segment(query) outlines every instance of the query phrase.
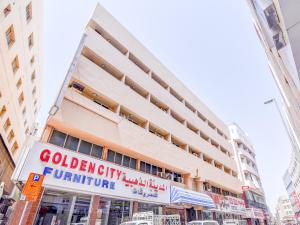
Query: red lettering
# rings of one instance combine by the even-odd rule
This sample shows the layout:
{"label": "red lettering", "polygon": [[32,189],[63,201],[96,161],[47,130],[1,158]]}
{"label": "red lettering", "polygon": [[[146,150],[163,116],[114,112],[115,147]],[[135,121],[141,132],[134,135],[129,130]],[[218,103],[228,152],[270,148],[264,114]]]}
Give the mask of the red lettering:
{"label": "red lettering", "polygon": [[117,171],[117,180],[119,180],[122,173],[122,171],[118,170]]}
{"label": "red lettering", "polygon": [[72,169],[76,169],[78,165],[78,159],[74,157],[72,157],[70,167]]}
{"label": "red lettering", "polygon": [[60,163],[62,158],[62,154],[58,152],[57,152],[53,155],[52,159],[52,163],[55,164],[59,164]]}
{"label": "red lettering", "polygon": [[98,169],[98,173],[99,175],[103,175],[104,173],[103,169],[104,171],[104,166],[103,165],[99,165]]}
{"label": "red lettering", "polygon": [[49,149],[45,149],[41,152],[40,156],[40,160],[44,162],[49,162],[51,151]]}
{"label": "red lettering", "polygon": [[81,160],[81,162],[79,170],[82,171],[86,171],[86,167],[87,161],[85,160]]}
{"label": "red lettering", "polygon": [[108,177],[109,167],[106,168],[106,173],[105,177]]}
{"label": "red lettering", "polygon": [[114,168],[109,169],[111,170],[111,178],[113,178],[115,170]]}
{"label": "red lettering", "polygon": [[90,173],[94,173],[95,169],[95,163],[91,163],[90,161],[88,169],[89,174]]}
{"label": "red lettering", "polygon": [[62,166],[64,167],[68,167],[68,164],[66,163],[67,157],[67,155],[65,155],[62,162]]}

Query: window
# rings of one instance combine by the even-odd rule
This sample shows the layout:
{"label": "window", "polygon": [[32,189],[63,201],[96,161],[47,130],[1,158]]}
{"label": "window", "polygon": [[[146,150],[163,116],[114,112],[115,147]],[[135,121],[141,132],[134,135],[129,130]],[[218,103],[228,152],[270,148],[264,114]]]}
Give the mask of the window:
{"label": "window", "polygon": [[114,162],[115,152],[111,150],[108,150],[107,157],[107,161]]}
{"label": "window", "polygon": [[30,61],[31,65],[35,62],[35,57],[33,55]]}
{"label": "window", "polygon": [[10,128],[11,124],[10,120],[11,119],[7,118],[3,126],[3,129],[6,131]]}
{"label": "window", "polygon": [[7,111],[5,106],[2,106],[0,113],[0,118],[2,118],[6,112]]}
{"label": "window", "polygon": [[51,137],[49,141],[49,143],[62,147],[64,146],[64,143],[66,138],[66,134],[63,133],[56,130],[53,130]]}
{"label": "window", "polygon": [[24,96],[23,92],[22,92],[19,97],[18,99],[20,106],[24,101]]}
{"label": "window", "polygon": [[130,166],[129,167],[133,169],[136,169],[136,163],[137,165],[136,159],[132,158],[130,158]]}
{"label": "window", "polygon": [[13,60],[11,64],[12,66],[13,73],[16,73],[18,71],[19,67],[19,60],[17,55]]}
{"label": "window", "polygon": [[102,158],[102,154],[103,148],[102,146],[96,145],[93,144],[91,154],[91,156],[98,158],[102,159],[100,158]]}
{"label": "window", "polygon": [[18,89],[21,87],[22,83],[22,79],[20,78],[17,83],[16,85]]}
{"label": "window", "polygon": [[115,163],[121,165],[122,163],[122,154],[118,153],[116,153],[115,156]]}
{"label": "window", "polygon": [[124,156],[123,159],[122,165],[126,167],[129,167],[130,165],[130,157],[126,156]]}
{"label": "window", "polygon": [[11,11],[11,5],[10,4],[8,5],[4,8],[3,12],[6,18],[7,15],[8,17],[8,15]]}
{"label": "window", "polygon": [[7,139],[10,144],[12,140],[15,136],[13,130],[11,130],[7,138]]}
{"label": "window", "polygon": [[33,33],[31,33],[28,38],[28,47],[31,48],[32,48],[32,47],[34,43],[33,37]]}
{"label": "window", "polygon": [[15,36],[14,29],[13,25],[11,25],[6,32],[6,37],[7,45],[10,47],[14,44],[15,40]]}
{"label": "window", "polygon": [[32,3],[30,2],[26,7],[26,20],[27,22],[31,21],[32,17]]}
{"label": "window", "polygon": [[83,140],[81,140],[80,145],[78,151],[79,152],[83,153],[84,154],[90,155],[91,149],[92,144]]}
{"label": "window", "polygon": [[35,82],[34,81],[36,78],[36,74],[34,70],[33,73],[31,75],[31,82]]}
{"label": "window", "polygon": [[78,138],[68,135],[67,140],[66,138],[66,142],[64,146],[64,147],[71,150],[76,151],[78,146],[79,140]]}
{"label": "window", "polygon": [[11,151],[13,154],[16,150],[17,152],[18,146],[18,145],[16,141],[15,141],[11,149]]}

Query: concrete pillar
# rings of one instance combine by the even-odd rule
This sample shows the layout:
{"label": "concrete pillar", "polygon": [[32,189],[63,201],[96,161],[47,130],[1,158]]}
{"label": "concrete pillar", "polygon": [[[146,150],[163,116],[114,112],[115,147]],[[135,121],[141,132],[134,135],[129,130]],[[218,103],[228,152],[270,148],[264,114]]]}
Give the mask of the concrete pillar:
{"label": "concrete pillar", "polygon": [[203,187],[203,182],[199,179],[201,178],[195,178],[196,187],[196,191],[198,192],[202,192],[204,188]]}
{"label": "concrete pillar", "polygon": [[169,107],[167,110],[167,114],[170,115],[171,113],[171,109]]}
{"label": "concrete pillar", "polygon": [[203,153],[200,153],[199,156],[200,159],[203,160]]}
{"label": "concrete pillar", "polygon": [[151,94],[149,92],[146,97],[146,98],[150,103]]}
{"label": "concrete pillar", "polygon": [[129,53],[131,52],[127,51],[126,53],[126,57],[129,58]]}
{"label": "concrete pillar", "polygon": [[192,182],[193,184],[193,178],[190,177],[190,175],[185,175],[184,178],[184,183],[188,189],[192,189],[193,185]]}
{"label": "concrete pillar", "polygon": [[34,223],[37,212],[39,208],[40,203],[44,192],[44,188],[43,187],[36,201],[35,202],[31,202],[27,201],[19,200],[16,202],[12,213],[7,224],[10,225],[31,225]]}
{"label": "concrete pillar", "polygon": [[149,121],[146,121],[145,126],[144,124],[144,128],[148,131],[149,131],[149,125],[150,125]]}
{"label": "concrete pillar", "polygon": [[123,77],[121,79],[122,82],[125,83],[126,76],[124,74]]}
{"label": "concrete pillar", "polygon": [[139,159],[137,159],[137,168],[136,168],[139,172],[140,168],[140,164],[141,160]]}
{"label": "concrete pillar", "polygon": [[92,197],[91,206],[90,204],[89,220],[89,225],[95,225],[96,223],[97,217],[97,213],[100,203],[100,197],[99,195],[95,195]]}
{"label": "concrete pillar", "polygon": [[132,209],[133,213],[137,213],[138,211],[138,202],[134,201],[133,202],[133,211]]}
{"label": "concrete pillar", "polygon": [[169,93],[170,91],[170,87],[169,85],[166,89]]}
{"label": "concrete pillar", "polygon": [[166,140],[169,142],[171,142],[171,134],[167,134],[166,136]]}
{"label": "concrete pillar", "polygon": [[197,130],[197,135],[200,135],[200,130]]}
{"label": "concrete pillar", "polygon": [[188,145],[184,145],[184,150],[188,152],[189,150],[189,146]]}
{"label": "concrete pillar", "polygon": [[115,112],[118,116],[120,113],[121,105],[117,105],[116,110],[115,108]]}
{"label": "concrete pillar", "polygon": [[104,146],[103,149],[102,155],[102,159],[105,160],[107,159],[108,148]]}
{"label": "concrete pillar", "polygon": [[187,121],[185,119],[183,122],[184,127],[185,126],[187,126]]}
{"label": "concrete pillar", "polygon": [[211,163],[214,167],[215,165],[215,160],[212,159]]}
{"label": "concrete pillar", "polygon": [[222,171],[225,171],[224,165],[221,166]]}
{"label": "concrete pillar", "polygon": [[52,127],[48,126],[44,129],[42,136],[41,141],[47,142],[50,136],[52,131]]}

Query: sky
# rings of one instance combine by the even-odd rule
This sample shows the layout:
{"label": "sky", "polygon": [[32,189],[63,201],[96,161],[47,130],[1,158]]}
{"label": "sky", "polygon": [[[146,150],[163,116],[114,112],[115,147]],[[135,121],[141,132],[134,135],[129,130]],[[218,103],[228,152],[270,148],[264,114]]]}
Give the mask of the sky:
{"label": "sky", "polygon": [[290,157],[290,144],[279,115],[274,105],[264,105],[263,102],[275,96],[280,101],[278,90],[272,77],[264,51],[260,43],[251,20],[251,16],[246,1],[218,0],[203,1],[195,0],[182,1],[174,0],[84,0],[44,0],[44,25],[43,30],[44,40],[44,57],[43,100],[42,106],[39,116],[40,126],[43,127],[50,108],[54,102],[73,57],[85,27],[98,1],[145,46],[190,89],[220,118],[227,124],[235,122],[247,133],[255,148],[258,166],[266,195],[267,202],[273,212],[279,196],[285,193],[282,177],[288,165]]}

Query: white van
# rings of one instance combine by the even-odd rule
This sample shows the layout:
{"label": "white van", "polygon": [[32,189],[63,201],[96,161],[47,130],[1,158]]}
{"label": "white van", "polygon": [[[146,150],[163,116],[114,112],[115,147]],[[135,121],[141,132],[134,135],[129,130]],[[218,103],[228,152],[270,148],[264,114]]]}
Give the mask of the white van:
{"label": "white van", "polygon": [[200,220],[196,221],[192,221],[187,223],[187,225],[218,225],[220,224],[216,221],[212,220],[205,220],[201,221]]}

